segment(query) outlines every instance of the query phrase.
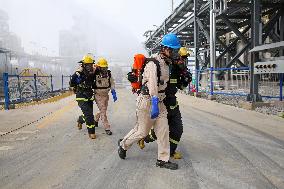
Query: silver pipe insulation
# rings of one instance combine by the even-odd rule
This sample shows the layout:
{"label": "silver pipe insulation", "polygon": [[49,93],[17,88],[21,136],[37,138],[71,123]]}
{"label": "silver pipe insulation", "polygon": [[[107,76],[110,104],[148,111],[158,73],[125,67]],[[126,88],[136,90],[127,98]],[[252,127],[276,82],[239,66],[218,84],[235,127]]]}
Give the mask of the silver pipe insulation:
{"label": "silver pipe insulation", "polygon": [[212,9],[210,11],[210,67],[212,67],[214,68],[216,60],[216,7],[215,0],[212,0]]}

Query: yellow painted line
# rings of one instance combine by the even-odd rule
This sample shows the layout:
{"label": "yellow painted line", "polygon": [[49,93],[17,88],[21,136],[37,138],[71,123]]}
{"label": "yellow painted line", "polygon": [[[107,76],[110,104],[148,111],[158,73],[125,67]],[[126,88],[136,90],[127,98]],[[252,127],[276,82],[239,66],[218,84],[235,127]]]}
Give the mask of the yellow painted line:
{"label": "yellow painted line", "polygon": [[63,93],[53,97],[47,98],[49,99],[44,99],[39,101],[35,101],[24,103],[16,104],[15,107],[17,109],[23,107],[29,106],[42,104],[51,103],[55,102],[67,97],[72,95],[74,94],[73,91],[67,91]]}
{"label": "yellow painted line", "polygon": [[36,127],[40,129],[45,127],[53,122],[57,120],[65,113],[76,106],[76,102],[74,101],[71,102],[67,105],[60,109],[56,111],[52,114],[44,119],[45,120]]}

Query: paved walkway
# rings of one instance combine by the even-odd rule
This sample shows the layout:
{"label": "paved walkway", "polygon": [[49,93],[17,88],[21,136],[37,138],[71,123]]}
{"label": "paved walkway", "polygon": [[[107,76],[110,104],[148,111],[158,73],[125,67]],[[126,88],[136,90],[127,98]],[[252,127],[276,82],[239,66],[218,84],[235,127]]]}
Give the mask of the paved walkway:
{"label": "paved walkway", "polygon": [[185,158],[179,161],[171,160],[179,163],[180,169],[175,171],[162,169],[155,167],[155,163],[157,155],[157,143],[148,144],[145,149],[141,150],[135,145],[128,151],[126,160],[119,159],[117,152],[117,140],[122,137],[135,125],[135,96],[129,91],[121,89],[117,91],[119,99],[117,103],[110,102],[109,117],[114,135],[110,136],[106,135],[100,126],[97,130],[97,140],[88,139],[86,127],[80,131],[75,128],[77,116],[81,113],[72,96],[52,104],[45,104],[16,110],[0,111],[0,132],[4,133],[36,120],[39,120],[33,123],[0,138],[0,188],[6,189],[25,188],[61,188],[146,188],[214,188],[256,188],[260,189],[275,188],[284,188],[284,120],[274,116],[269,116],[217,103],[180,94],[178,98],[184,122],[184,133],[179,148]]}

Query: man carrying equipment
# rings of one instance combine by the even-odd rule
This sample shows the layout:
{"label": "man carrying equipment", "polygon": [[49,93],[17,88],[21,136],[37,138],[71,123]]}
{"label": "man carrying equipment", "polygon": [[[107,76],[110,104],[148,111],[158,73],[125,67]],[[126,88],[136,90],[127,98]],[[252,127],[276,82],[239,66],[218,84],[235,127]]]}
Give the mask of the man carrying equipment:
{"label": "man carrying equipment", "polygon": [[169,161],[170,156],[169,137],[169,130],[167,116],[167,110],[165,106],[163,101],[165,97],[165,91],[169,77],[169,66],[172,62],[171,63],[171,58],[173,54],[173,49],[179,49],[180,45],[179,40],[175,34],[169,33],[163,37],[161,44],[161,49],[159,55],[145,65],[141,74],[141,83],[142,81],[141,91],[137,99],[137,106],[136,113],[137,121],[135,126],[124,138],[119,140],[119,145],[118,154],[121,159],[125,159],[126,155],[126,151],[135,143],[147,136],[153,125],[157,136],[158,150],[158,156],[156,166],[163,168],[172,169],[178,169],[178,165]]}
{"label": "man carrying equipment", "polygon": [[[189,55],[189,50],[185,47],[181,47],[178,52],[179,56],[176,60],[173,60],[174,64],[170,65],[170,79],[167,86],[165,94],[166,94],[166,98],[164,99],[164,103],[166,106],[168,113],[167,117],[169,126],[170,155],[175,159],[182,159],[182,154],[176,151],[177,147],[182,135],[183,131],[183,126],[181,114],[178,103],[176,95],[178,89],[182,90],[188,86],[192,79],[191,73],[187,70],[187,58]],[[148,143],[156,140],[157,138],[153,128],[145,138],[140,140],[138,143],[142,150],[145,146],[144,142]]]}

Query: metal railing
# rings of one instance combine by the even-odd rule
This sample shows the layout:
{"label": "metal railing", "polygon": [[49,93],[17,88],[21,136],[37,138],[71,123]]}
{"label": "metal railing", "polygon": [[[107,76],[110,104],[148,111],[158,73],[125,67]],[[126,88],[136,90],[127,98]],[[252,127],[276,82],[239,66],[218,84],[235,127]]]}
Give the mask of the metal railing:
{"label": "metal railing", "polygon": [[[192,84],[190,87],[190,91],[195,92],[203,92],[212,95],[218,94],[221,95],[246,96],[250,93],[250,71],[249,67],[241,67],[239,68],[210,68],[196,71],[192,73],[194,77]],[[259,81],[259,93],[263,98],[278,99],[281,101],[283,100],[283,74],[261,74]]]}
{"label": "metal railing", "polygon": [[9,109],[10,105],[25,102],[36,101],[48,98],[55,95],[55,94],[69,89],[69,83],[71,76],[52,76],[54,75],[46,76],[39,76],[35,74],[31,76],[9,75],[8,73],[3,73],[3,79],[4,97],[2,101],[6,110]]}

